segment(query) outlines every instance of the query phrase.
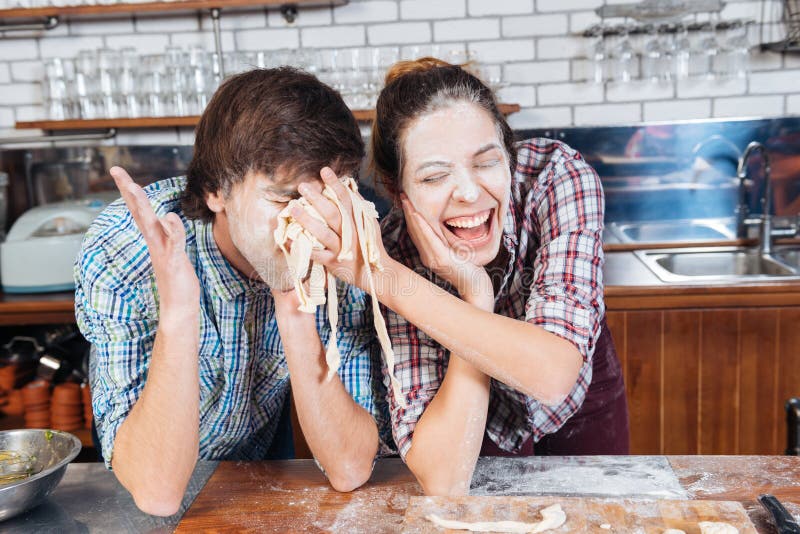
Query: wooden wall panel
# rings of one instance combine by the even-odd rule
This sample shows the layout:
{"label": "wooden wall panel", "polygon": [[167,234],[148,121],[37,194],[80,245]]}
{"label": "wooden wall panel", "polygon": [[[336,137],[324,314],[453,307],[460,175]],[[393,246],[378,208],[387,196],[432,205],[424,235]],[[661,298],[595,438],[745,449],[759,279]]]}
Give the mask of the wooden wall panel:
{"label": "wooden wall panel", "polygon": [[699,381],[699,355],[702,312],[677,310],[665,312],[663,336],[664,340],[662,406],[662,454],[696,454],[698,449]]}
{"label": "wooden wall panel", "polygon": [[708,310],[702,312],[700,364],[700,409],[699,426],[700,430],[698,454],[736,454],[738,450],[739,378],[739,310]]}
{"label": "wooden wall panel", "polygon": [[782,454],[786,448],[786,422],[784,404],[789,398],[800,396],[800,308],[782,308],[779,313],[777,368],[778,373],[776,379],[777,384],[776,409],[780,414],[776,431],[777,453]]}
{"label": "wooden wall panel", "polygon": [[626,325],[625,327],[626,316],[626,312],[609,312],[606,316],[607,326],[611,333],[624,375],[626,367]]}
{"label": "wooden wall panel", "polygon": [[626,312],[626,328],[625,379],[628,398],[631,434],[631,452],[635,454],[659,454],[661,449],[661,371],[662,351],[661,334],[663,313],[659,311]]}
{"label": "wooden wall panel", "polygon": [[740,388],[739,401],[740,405],[739,426],[739,454],[774,454],[779,451],[776,427],[782,421],[779,408],[776,404],[776,375],[778,371],[777,358],[779,309],[745,309],[741,311],[740,344]]}

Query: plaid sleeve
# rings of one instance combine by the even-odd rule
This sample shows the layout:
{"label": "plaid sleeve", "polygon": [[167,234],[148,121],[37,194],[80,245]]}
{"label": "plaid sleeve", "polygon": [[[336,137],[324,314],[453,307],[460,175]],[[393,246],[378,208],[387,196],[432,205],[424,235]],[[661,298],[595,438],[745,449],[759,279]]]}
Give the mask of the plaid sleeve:
{"label": "plaid sleeve", "polygon": [[385,456],[396,453],[391,434],[385,388],[382,380],[380,359],[381,353],[373,325],[371,310],[367,295],[357,288],[337,282],[339,295],[343,295],[339,303],[339,337],[337,341],[342,358],[338,373],[345,388],[355,401],[372,415],[378,429],[379,443],[378,456]]}
{"label": "plaid sleeve", "polygon": [[526,209],[536,212],[531,218],[541,239],[534,263],[534,273],[530,296],[525,307],[525,320],[538,325],[553,333],[572,342],[578,349],[586,362],[590,362],[600,331],[600,321],[604,311],[602,269],[604,260],[601,235],[603,226],[604,204],[600,179],[594,169],[576,152],[570,156],[556,160],[542,171]]}
{"label": "plaid sleeve", "polygon": [[428,405],[432,401],[444,378],[449,354],[444,348],[404,318],[382,305],[381,309],[386,320],[387,328],[395,357],[395,376],[400,382],[407,405],[405,409],[396,402],[385,362],[382,366],[391,419],[392,432],[400,455],[404,459],[410,448],[414,430],[419,419]]}
{"label": "plaid sleeve", "polygon": [[92,345],[92,360],[90,364],[90,384],[92,395],[92,407],[106,467],[110,469],[117,432],[143,390],[157,326],[157,318],[148,312],[148,307],[138,296],[134,285],[126,283],[125,278],[108,260],[103,251],[89,247],[81,251],[75,266],[75,299],[76,317],[80,330]]}

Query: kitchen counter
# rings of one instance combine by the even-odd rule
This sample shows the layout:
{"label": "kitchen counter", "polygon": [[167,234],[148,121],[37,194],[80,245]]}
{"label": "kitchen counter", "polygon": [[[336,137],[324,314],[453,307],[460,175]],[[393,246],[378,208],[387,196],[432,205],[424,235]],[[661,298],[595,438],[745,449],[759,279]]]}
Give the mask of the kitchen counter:
{"label": "kitchen counter", "polygon": [[[481,458],[473,480],[471,494],[493,495],[538,494],[607,497],[730,500],[741,501],[760,533],[774,533],[756,500],[758,494],[772,492],[795,514],[800,513],[800,457],[624,456],[620,457],[583,457]],[[179,523],[176,532],[229,531],[288,532],[399,532],[410,496],[421,495],[421,490],[399,458],[378,461],[371,482],[353,493],[338,493],[331,488],[313,462],[309,460],[240,463],[222,462]]]}
{"label": "kitchen counter", "polygon": [[608,310],[662,309],[706,307],[769,306],[787,306],[800,305],[800,281],[767,281],[724,283],[710,285],[669,283],[660,280],[632,251],[606,252],[604,272],[605,300]]}
{"label": "kitchen counter", "polygon": [[[3,532],[159,532],[246,531],[269,532],[399,532],[410,496],[421,495],[421,489],[403,463],[397,458],[378,460],[370,483],[352,493],[340,493],[333,490],[312,460],[256,462],[198,462],[180,512],[169,518],[152,517],[137,510],[130,496],[102,464],[71,464],[57,489],[43,504],[27,513],[2,523]],[[778,456],[603,456],[597,457],[480,458],[473,480],[471,495],[554,495],[619,498],[732,500],[741,502],[760,533],[775,533],[756,499],[760,493],[774,493],[796,517],[800,514],[800,457]]]}
{"label": "kitchen counter", "polygon": [[0,528],[4,533],[47,532],[66,534],[93,532],[101,533],[144,532],[171,532],[215,470],[218,462],[200,461],[195,468],[180,509],[176,515],[164,518],[149,515],[139,511],[130,495],[103,463],[73,463],[69,465],[63,478],[53,493],[39,506],[27,512],[1,523]]}

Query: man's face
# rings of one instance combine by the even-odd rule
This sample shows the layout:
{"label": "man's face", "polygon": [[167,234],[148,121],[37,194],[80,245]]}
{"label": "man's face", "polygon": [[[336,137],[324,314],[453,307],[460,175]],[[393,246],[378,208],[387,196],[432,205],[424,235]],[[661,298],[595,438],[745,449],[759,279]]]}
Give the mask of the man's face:
{"label": "man's face", "polygon": [[253,279],[260,279],[272,288],[284,291],[291,289],[293,285],[283,253],[274,241],[274,232],[277,226],[278,215],[293,198],[298,198],[297,185],[303,181],[320,180],[313,175],[290,179],[279,172],[270,177],[262,173],[249,172],[242,182],[235,184],[226,196],[220,192],[208,195],[207,200],[210,209],[215,212],[213,231],[216,242],[222,253],[242,274]]}

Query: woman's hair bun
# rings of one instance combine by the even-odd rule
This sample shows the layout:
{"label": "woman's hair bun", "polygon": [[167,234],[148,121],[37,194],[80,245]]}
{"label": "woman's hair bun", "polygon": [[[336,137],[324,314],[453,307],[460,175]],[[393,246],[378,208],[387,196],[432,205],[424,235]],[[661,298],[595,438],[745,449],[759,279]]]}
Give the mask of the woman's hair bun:
{"label": "woman's hair bun", "polygon": [[448,67],[452,66],[450,63],[433,57],[428,56],[412,60],[399,61],[391,66],[386,73],[385,82],[386,85],[403,76],[409,74],[424,72],[440,67]]}

